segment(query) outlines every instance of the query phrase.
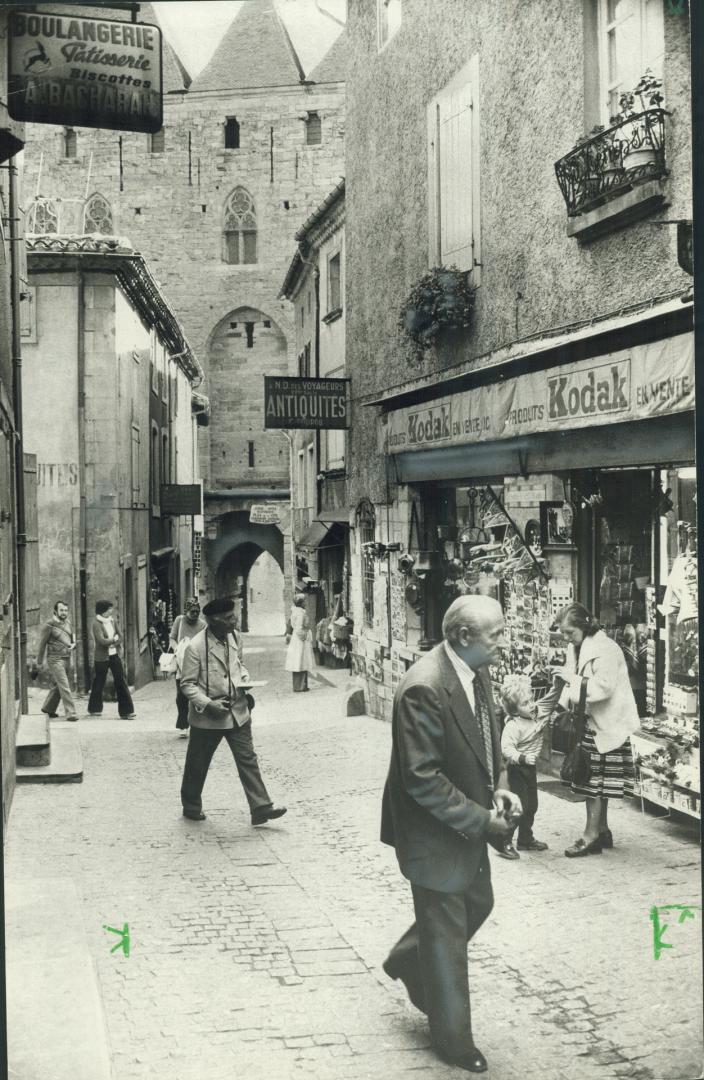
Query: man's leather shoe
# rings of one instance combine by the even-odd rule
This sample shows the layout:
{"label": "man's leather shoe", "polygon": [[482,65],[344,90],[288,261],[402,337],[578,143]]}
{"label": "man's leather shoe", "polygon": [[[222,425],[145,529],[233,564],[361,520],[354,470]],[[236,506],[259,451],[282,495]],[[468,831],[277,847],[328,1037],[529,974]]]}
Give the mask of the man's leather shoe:
{"label": "man's leather shoe", "polygon": [[506,859],[515,860],[521,858],[511,842],[503,845],[498,851],[499,855]]}
{"label": "man's leather shoe", "polygon": [[475,1073],[487,1072],[488,1066],[485,1056],[475,1047],[472,1050],[458,1057],[451,1057],[445,1054],[441,1054],[445,1061],[462,1069]]}
{"label": "man's leather shoe", "polygon": [[265,824],[266,822],[283,816],[287,811],[287,807],[279,807],[272,806],[255,809],[252,813],[251,820],[253,826]]}
{"label": "man's leather shoe", "polygon": [[206,815],[201,811],[189,811],[185,809],[183,811],[183,816],[191,820],[197,821],[201,821],[206,819]]}
{"label": "man's leather shoe", "polygon": [[405,987],[410,1001],[417,1009],[427,1015],[427,1009],[425,1003],[425,995],[422,986],[417,986],[405,977],[403,971],[392,963],[387,959],[382,966],[386,974],[393,980],[401,980]]}
{"label": "man's leather shoe", "polygon": [[525,843],[518,841],[517,845],[518,851],[544,851],[548,849],[548,845],[534,838]]}

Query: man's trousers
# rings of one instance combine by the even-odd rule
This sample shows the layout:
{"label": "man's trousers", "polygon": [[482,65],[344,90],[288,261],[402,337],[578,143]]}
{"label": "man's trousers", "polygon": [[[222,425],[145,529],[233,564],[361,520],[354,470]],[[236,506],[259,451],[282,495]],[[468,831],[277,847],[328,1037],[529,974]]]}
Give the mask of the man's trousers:
{"label": "man's trousers", "polygon": [[47,667],[54,684],[50,690],[42,706],[42,711],[48,715],[55,714],[61,700],[67,717],[76,717],[76,707],[70,685],[70,657],[47,659]]}
{"label": "man's trousers", "polygon": [[225,738],[233,755],[240,780],[251,811],[258,808],[269,807],[272,803],[260,773],[257,756],[253,746],[251,721],[241,727],[226,729],[208,729],[191,726],[181,789],[181,799],[184,810],[194,813],[202,811],[202,792],[212,758],[221,740]]}
{"label": "man's trousers", "polygon": [[451,1058],[460,1057],[473,1049],[467,954],[467,945],[493,908],[493,897],[488,853],[485,849],[476,875],[470,887],[464,893],[445,893],[424,888],[411,883],[416,921],[391,950],[387,962],[413,990],[417,1001],[424,1003],[429,1022],[431,1037],[436,1048]]}

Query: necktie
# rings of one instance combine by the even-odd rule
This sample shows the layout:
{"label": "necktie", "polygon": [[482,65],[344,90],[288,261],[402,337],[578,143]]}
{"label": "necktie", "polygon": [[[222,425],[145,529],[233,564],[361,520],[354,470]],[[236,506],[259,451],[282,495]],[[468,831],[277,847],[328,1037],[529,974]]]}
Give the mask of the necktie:
{"label": "necktie", "polygon": [[487,766],[491,780],[491,786],[494,787],[493,747],[491,725],[489,709],[481,679],[477,676],[474,681],[475,701],[475,714],[483,741]]}

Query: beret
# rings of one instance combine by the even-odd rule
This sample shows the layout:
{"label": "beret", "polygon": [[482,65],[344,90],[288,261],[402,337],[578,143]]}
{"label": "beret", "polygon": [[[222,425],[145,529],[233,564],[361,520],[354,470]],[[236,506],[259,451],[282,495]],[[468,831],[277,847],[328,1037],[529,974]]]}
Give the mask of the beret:
{"label": "beret", "polygon": [[231,598],[220,598],[209,601],[202,609],[202,614],[206,616],[210,616],[228,613],[232,612],[235,607],[235,601]]}

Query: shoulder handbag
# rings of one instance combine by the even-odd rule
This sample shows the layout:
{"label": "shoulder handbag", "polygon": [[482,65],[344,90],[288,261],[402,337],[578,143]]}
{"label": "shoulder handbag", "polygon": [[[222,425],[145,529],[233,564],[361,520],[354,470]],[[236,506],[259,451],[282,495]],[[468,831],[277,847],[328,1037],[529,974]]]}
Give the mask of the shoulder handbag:
{"label": "shoulder handbag", "polygon": [[590,756],[589,751],[585,749],[582,743],[586,725],[586,709],[587,679],[583,677],[581,683],[579,700],[572,710],[572,720],[570,748],[563,761],[560,773],[560,780],[566,784],[573,784],[583,787],[589,783],[590,775]]}

